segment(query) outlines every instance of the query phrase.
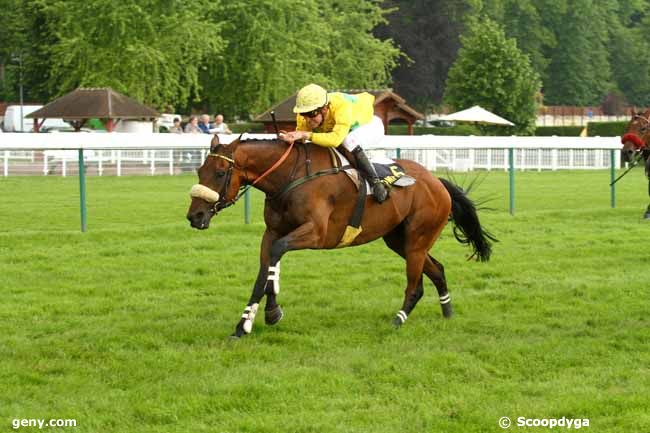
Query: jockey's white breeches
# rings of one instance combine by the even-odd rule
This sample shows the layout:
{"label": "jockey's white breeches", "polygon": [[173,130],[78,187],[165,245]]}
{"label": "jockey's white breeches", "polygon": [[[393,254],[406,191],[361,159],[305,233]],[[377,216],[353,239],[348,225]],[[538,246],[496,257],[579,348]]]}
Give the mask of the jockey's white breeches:
{"label": "jockey's white breeches", "polygon": [[354,150],[357,146],[365,147],[379,144],[384,135],[384,126],[382,121],[378,116],[373,116],[372,120],[367,124],[360,126],[353,130],[347,135],[342,144],[346,149],[350,151]]}

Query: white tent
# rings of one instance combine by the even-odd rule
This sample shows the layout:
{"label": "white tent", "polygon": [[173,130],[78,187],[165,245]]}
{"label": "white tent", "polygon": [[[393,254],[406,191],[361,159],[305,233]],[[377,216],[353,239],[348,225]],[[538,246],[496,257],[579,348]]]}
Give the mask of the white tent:
{"label": "white tent", "polygon": [[470,122],[491,125],[503,125],[514,126],[513,123],[477,105],[470,108],[447,115],[440,118],[442,120],[461,122]]}

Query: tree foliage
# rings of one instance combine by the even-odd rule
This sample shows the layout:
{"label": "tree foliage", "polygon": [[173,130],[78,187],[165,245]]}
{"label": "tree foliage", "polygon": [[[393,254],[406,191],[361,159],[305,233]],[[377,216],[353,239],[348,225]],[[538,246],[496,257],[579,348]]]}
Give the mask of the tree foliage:
{"label": "tree foliage", "polygon": [[53,61],[49,83],[52,94],[62,94],[80,86],[109,86],[139,100],[160,108],[183,102],[198,95],[199,87],[198,78],[199,68],[207,57],[218,53],[221,41],[217,25],[206,20],[206,12],[217,6],[212,2],[200,0],[190,2],[171,0],[162,1],[148,0],[60,0],[48,3],[47,9],[57,30],[58,41],[49,48]]}
{"label": "tree foliage", "polygon": [[423,111],[441,103],[444,91],[445,79],[460,46],[459,36],[462,30],[462,18],[470,6],[464,1],[432,0],[388,0],[383,3],[392,12],[387,16],[388,23],[379,27],[375,33],[380,36],[393,38],[405,55],[393,73],[394,89],[410,103]]}
{"label": "tree foliage", "polygon": [[209,59],[206,71],[201,75],[204,89],[204,105],[232,114],[259,113],[290,95],[300,87],[313,81],[329,88],[368,88],[388,85],[399,51],[389,40],[379,40],[372,35],[372,29],[383,20],[383,11],[372,1],[344,2],[329,2],[277,0],[234,0],[225,4],[215,12],[213,21],[223,23],[224,50],[222,55]]}
{"label": "tree foliage", "polygon": [[514,132],[531,134],[534,130],[534,125],[537,109],[535,98],[541,84],[538,74],[533,70],[529,58],[518,49],[515,40],[506,38],[503,28],[489,18],[476,18],[469,22],[468,33],[461,38],[461,47],[456,61],[450,70],[446,85],[445,102],[456,109],[463,109],[475,105],[479,105],[515,123]]}

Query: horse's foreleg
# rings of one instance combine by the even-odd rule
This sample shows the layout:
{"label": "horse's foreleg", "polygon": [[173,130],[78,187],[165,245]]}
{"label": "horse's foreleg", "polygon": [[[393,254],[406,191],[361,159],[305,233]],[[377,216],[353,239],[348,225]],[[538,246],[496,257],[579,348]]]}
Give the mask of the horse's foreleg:
{"label": "horse's foreleg", "polygon": [[[279,268],[279,262],[270,267],[272,245],[277,237],[267,229],[263,236],[260,251],[260,266],[254,287],[250,298],[233,335],[235,337],[240,337],[251,332],[260,302],[266,291],[268,295],[267,283],[271,278],[273,272],[273,280],[277,277],[277,281],[273,281],[279,283],[279,274],[271,271]],[[273,299],[271,304],[274,306],[275,314],[279,316],[274,323],[280,320],[282,313],[280,308],[275,301],[275,293],[272,287],[273,295]],[[270,307],[268,300],[266,310]]]}
{"label": "horse's foreleg", "polygon": [[[650,156],[647,161],[646,169],[646,173],[649,179],[648,186],[648,194],[650,198]],[[644,215],[644,219],[649,220],[650,220],[650,204],[649,204],[646,211]]]}
{"label": "horse's foreleg", "polygon": [[283,313],[280,307],[276,302],[276,297],[279,291],[279,264],[282,257],[287,251],[321,247],[324,236],[324,230],[319,228],[313,221],[302,225],[282,238],[277,238],[267,230],[263,236],[260,258],[260,268],[253,292],[240,321],[233,336],[240,337],[251,332],[253,323],[262,297],[267,293],[267,303],[265,307],[265,320],[267,324],[275,324],[282,318]]}

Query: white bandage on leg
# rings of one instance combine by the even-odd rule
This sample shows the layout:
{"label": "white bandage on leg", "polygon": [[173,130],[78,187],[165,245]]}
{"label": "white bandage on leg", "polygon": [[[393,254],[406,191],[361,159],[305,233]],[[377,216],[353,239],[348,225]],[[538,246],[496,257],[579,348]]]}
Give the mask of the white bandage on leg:
{"label": "white bandage on leg", "polygon": [[190,196],[194,198],[199,198],[204,200],[209,203],[214,203],[218,202],[220,195],[215,191],[203,185],[199,184],[194,184],[190,191]]}
{"label": "white bandage on leg", "polygon": [[397,314],[396,316],[400,319],[403,324],[406,321],[408,316],[407,315],[403,310],[400,310]]}
{"label": "white bandage on leg", "polygon": [[440,297],[440,304],[445,304],[449,303],[451,299],[449,294],[447,294],[445,295]]}
{"label": "white bandage on leg", "polygon": [[267,281],[272,281],[274,294],[279,294],[280,288],[280,263],[279,260],[275,266],[269,266],[268,270],[268,274]]}
{"label": "white bandage on leg", "polygon": [[255,319],[259,305],[258,303],[255,303],[246,307],[242,316],[243,319],[245,319],[243,326],[244,332],[248,334],[252,331],[253,323]]}

